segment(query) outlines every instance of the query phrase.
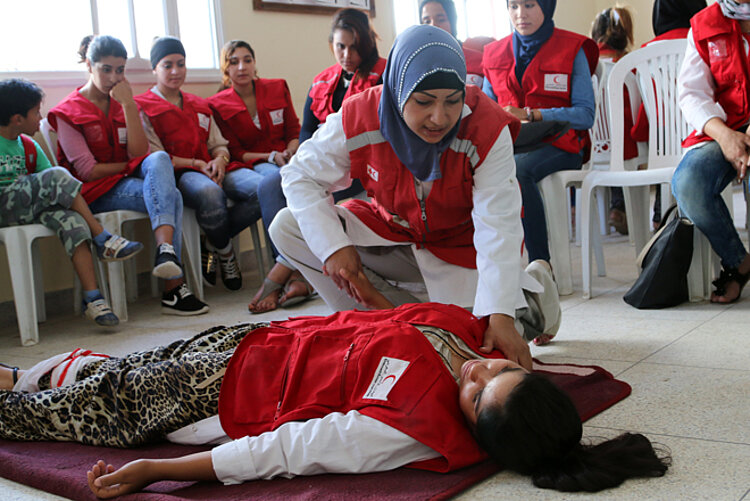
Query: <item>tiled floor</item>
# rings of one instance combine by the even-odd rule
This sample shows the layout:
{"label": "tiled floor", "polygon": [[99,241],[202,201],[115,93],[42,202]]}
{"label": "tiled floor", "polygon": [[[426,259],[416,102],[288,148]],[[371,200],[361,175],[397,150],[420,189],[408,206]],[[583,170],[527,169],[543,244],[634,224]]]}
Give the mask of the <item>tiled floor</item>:
{"label": "tiled floor", "polygon": [[[620,488],[590,496],[595,499],[706,500],[750,501],[750,288],[746,289],[741,302],[728,306],[693,303],[662,311],[639,311],[622,302],[622,296],[636,276],[633,250],[626,237],[609,237],[604,244],[608,277],[594,277],[594,298],[585,302],[580,295],[580,249],[573,247],[575,293],[562,299],[564,314],[560,332],[551,346],[532,349],[533,355],[546,362],[569,362],[602,366],[633,386],[633,395],[589,421],[584,428],[587,438],[610,437],[624,431],[640,431],[672,452],[674,465],[663,479],[629,480]],[[3,321],[0,330],[0,360],[26,367],[51,355],[80,346],[117,355],[187,335],[214,325],[265,319],[277,319],[292,315],[329,313],[321,299],[296,308],[253,317],[246,313],[246,303],[259,281],[257,275],[248,272],[244,291],[232,294],[218,288],[208,290],[211,314],[187,319],[159,315],[157,300],[145,298],[130,306],[130,321],[110,336],[99,334],[84,320],[65,315],[50,319],[40,327],[40,345],[21,348],[15,324]],[[587,496],[556,493],[533,488],[528,478],[505,472],[486,480],[457,498],[463,500],[503,499],[562,500]],[[7,500],[62,499],[0,479],[0,498]],[[737,202],[736,221],[744,221],[744,208]]]}

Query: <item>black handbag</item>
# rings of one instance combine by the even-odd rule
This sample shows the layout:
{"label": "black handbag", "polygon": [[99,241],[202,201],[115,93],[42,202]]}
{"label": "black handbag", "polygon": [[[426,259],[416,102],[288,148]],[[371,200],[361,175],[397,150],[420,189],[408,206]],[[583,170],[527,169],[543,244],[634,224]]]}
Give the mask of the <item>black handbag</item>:
{"label": "black handbag", "polygon": [[[639,255],[637,262],[642,269],[641,274],[623,299],[629,304],[639,309],[658,309],[677,305],[689,300],[687,277],[693,255],[693,224],[688,219],[677,216],[675,204],[667,211],[658,230]],[[668,219],[673,212],[675,217]]]}
{"label": "black handbag", "polygon": [[558,139],[570,129],[570,124],[566,121],[541,121],[537,122],[522,122],[519,133],[514,142],[514,154],[530,152],[549,144],[547,141],[553,141]]}

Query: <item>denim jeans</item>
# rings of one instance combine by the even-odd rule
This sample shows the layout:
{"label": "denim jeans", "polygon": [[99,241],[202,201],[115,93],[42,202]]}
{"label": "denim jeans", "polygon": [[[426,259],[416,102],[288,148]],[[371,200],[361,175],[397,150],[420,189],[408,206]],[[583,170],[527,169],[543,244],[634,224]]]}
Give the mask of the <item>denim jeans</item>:
{"label": "denim jeans", "polygon": [[[287,206],[286,200],[281,185],[281,176],[279,171],[263,178],[258,187],[258,195],[263,223],[267,231],[274,218],[279,211]],[[358,179],[353,179],[352,185],[346,189],[333,193],[335,203],[354,196],[365,190]],[[278,251],[271,241],[271,248],[274,256],[278,256]]]}
{"label": "denim jeans", "polygon": [[516,164],[516,175],[522,192],[523,214],[522,221],[529,262],[539,259],[550,261],[550,254],[548,246],[547,226],[542,198],[537,183],[547,176],[555,172],[563,170],[576,170],[582,167],[582,155],[578,153],[569,153],[549,144],[533,151],[514,155]]}
{"label": "denim jeans", "polygon": [[682,214],[691,220],[694,224],[708,239],[713,249],[720,256],[723,268],[737,268],[747,253],[736,229],[728,209],[721,196],[723,190],[736,177],[737,173],[730,163],[726,161],[718,143],[712,141],[688,151],[679,163],[672,180],[672,190]]}
{"label": "denim jeans", "polygon": [[90,204],[90,210],[95,213],[117,210],[131,210],[147,213],[151,221],[152,230],[165,224],[174,227],[173,244],[177,257],[181,257],[182,233],[182,219],[183,207],[182,198],[175,184],[174,168],[167,153],[160,151],[148,155],[137,169],[129,176],[122,179],[106,193]]}
{"label": "denim jeans", "polygon": [[[182,173],[177,184],[186,206],[195,209],[198,223],[203,230],[208,241],[217,249],[224,249],[233,237],[260,218],[260,210],[257,191],[260,180],[266,175],[272,174],[278,171],[278,167],[265,163],[256,165],[255,169],[241,168],[226,173],[222,186],[218,185],[201,172],[189,170]],[[234,202],[231,207],[227,207],[228,198]]]}

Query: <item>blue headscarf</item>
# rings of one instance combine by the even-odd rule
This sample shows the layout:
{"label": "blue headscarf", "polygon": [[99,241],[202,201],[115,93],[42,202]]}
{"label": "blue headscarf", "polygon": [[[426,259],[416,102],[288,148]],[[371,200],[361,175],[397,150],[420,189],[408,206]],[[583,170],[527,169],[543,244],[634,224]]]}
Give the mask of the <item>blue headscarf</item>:
{"label": "blue headscarf", "polygon": [[390,144],[399,159],[416,178],[426,182],[440,178],[440,158],[457,134],[460,120],[451,131],[436,144],[430,144],[423,140],[407,126],[403,118],[404,105],[416,87],[427,77],[438,72],[454,74],[465,86],[466,76],[466,66],[461,46],[451,34],[430,25],[416,25],[408,28],[397,37],[389,54],[385,70],[382,94],[378,110],[381,133]]}
{"label": "blue headscarf", "polygon": [[525,36],[520,34],[514,30],[513,35],[513,44],[514,56],[516,63],[515,71],[518,82],[521,83],[526,69],[543,44],[551,37],[554,29],[553,15],[556,7],[556,0],[536,0],[543,12],[544,16],[544,22],[536,32],[530,35]]}

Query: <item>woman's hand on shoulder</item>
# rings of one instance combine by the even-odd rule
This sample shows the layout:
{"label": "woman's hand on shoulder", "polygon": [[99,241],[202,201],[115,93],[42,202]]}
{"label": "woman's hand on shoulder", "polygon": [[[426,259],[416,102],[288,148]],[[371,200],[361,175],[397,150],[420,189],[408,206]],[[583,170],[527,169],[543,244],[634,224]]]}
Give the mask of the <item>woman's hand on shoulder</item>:
{"label": "woman's hand on shoulder", "polygon": [[112,465],[100,460],[87,472],[88,485],[93,493],[100,499],[107,499],[139,491],[157,479],[152,478],[153,468],[148,460],[141,459],[128,463],[117,470]]}
{"label": "woman's hand on shoulder", "polygon": [[128,79],[123,79],[112,88],[109,93],[111,98],[115,99],[119,103],[124,106],[130,103],[134,103],[133,97],[133,93],[132,88],[127,80]]}
{"label": "woman's hand on shoulder", "polygon": [[517,363],[528,370],[532,370],[532,358],[528,344],[515,328],[515,321],[511,316],[500,314],[492,314],[488,325],[480,351],[484,353],[489,353],[496,349],[502,352],[508,360]]}

